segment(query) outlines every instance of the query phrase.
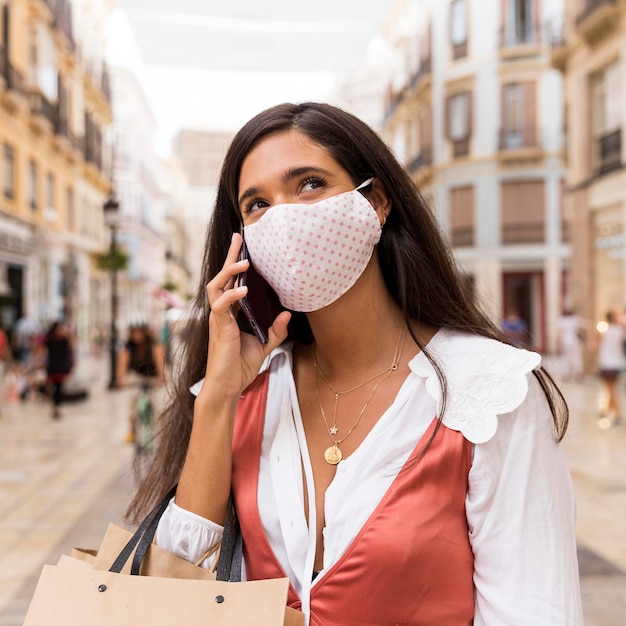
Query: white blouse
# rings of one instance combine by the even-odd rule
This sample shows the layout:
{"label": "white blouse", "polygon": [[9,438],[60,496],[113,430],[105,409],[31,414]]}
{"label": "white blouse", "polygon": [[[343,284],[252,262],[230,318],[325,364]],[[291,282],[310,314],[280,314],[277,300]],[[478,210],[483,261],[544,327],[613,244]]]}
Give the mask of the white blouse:
{"label": "white blouse", "polygon": [[[573,490],[564,454],[555,442],[551,415],[543,393],[530,372],[540,365],[540,355],[481,337],[441,329],[427,346],[445,373],[449,390],[443,423],[475,444],[466,503],[469,537],[474,554],[475,626],[514,625],[583,625],[576,551]],[[309,492],[308,521],[304,513],[304,489],[301,473],[304,466],[307,488],[313,487],[312,471],[292,371],[291,344],[276,349],[263,365],[271,370],[261,453],[258,502],[261,519],[272,549],[301,599],[303,612],[308,615],[311,588],[341,556],[382,498],[440,408],[441,390],[434,368],[421,352],[409,362],[411,371],[392,404],[355,452],[338,464],[336,476],[325,494],[324,569],[313,582],[311,576],[315,554],[315,496]],[[157,530],[157,545],[194,563],[221,538],[223,527],[182,509],[172,500]],[[191,391],[198,393],[202,380]]]}

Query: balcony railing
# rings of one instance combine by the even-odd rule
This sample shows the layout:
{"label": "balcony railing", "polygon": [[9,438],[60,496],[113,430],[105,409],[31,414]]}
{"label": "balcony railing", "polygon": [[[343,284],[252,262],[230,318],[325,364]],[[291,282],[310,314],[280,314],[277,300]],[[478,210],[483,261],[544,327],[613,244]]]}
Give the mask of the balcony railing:
{"label": "balcony railing", "polygon": [[598,9],[603,6],[608,5],[615,6],[618,0],[586,0],[583,8],[576,18],[576,25],[579,26],[584,22]]}
{"label": "balcony railing", "polygon": [[545,224],[541,221],[535,222],[509,222],[502,225],[502,244],[516,244],[543,243],[545,239]]}
{"label": "balcony railing", "polygon": [[452,226],[451,231],[451,242],[453,247],[470,247],[474,245],[474,227],[470,224],[465,226]]}
{"label": "balcony railing", "polygon": [[468,136],[460,138],[452,139],[452,146],[453,158],[457,158],[469,155],[470,138]]}
{"label": "balcony railing", "polygon": [[2,45],[0,45],[0,73],[5,80],[7,88],[16,91],[21,94],[25,93],[24,84],[24,79],[21,73],[15,69],[9,61],[6,48]]}
{"label": "balcony railing", "polygon": [[540,43],[540,30],[533,24],[516,23],[511,26],[500,29],[500,47],[503,48],[521,46],[529,44],[536,44]]}
{"label": "balcony railing", "polygon": [[28,98],[31,111],[34,115],[39,115],[47,119],[55,130],[57,128],[58,120],[58,111],[57,106],[53,105],[39,90],[33,90],[28,94]]}
{"label": "balcony railing", "polygon": [[538,147],[540,143],[539,138],[539,132],[536,126],[532,125],[528,125],[515,128],[501,128],[499,132],[499,138],[498,147],[499,151],[516,150],[528,148]]}
{"label": "balcony railing", "polygon": [[621,129],[618,129],[597,138],[596,142],[598,161],[597,174],[602,175],[622,167],[621,154],[622,150]]}
{"label": "balcony railing", "polygon": [[414,87],[420,82],[422,78],[431,74],[432,72],[432,64],[431,57],[429,56],[420,61],[420,65],[418,69],[412,76],[410,80],[410,88]]}
{"label": "balcony railing", "polygon": [[407,168],[408,172],[412,174],[416,172],[423,167],[426,167],[432,165],[432,147],[428,147],[423,149],[418,155],[408,163]]}

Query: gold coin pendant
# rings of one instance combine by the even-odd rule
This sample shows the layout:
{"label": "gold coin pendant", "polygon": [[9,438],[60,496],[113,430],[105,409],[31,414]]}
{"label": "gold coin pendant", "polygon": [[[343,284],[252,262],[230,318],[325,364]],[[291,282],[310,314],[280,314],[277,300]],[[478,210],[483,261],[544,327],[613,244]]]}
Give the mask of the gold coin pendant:
{"label": "gold coin pendant", "polygon": [[338,464],[342,459],[342,455],[341,451],[336,444],[326,449],[324,455],[325,459],[329,464],[334,465]]}

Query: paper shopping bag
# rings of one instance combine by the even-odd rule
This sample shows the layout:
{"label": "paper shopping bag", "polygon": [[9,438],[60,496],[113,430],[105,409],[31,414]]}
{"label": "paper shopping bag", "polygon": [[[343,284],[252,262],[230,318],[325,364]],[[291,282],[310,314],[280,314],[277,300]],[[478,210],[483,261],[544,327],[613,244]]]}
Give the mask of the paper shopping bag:
{"label": "paper shopping bag", "polygon": [[175,623],[191,626],[304,626],[304,615],[286,606],[289,583],[288,578],[236,583],[217,581],[184,580],[158,577],[134,576],[90,569],[83,563],[79,566],[71,566],[66,559],[55,565],[44,566],[23,626],[170,626]]}
{"label": "paper shopping bag", "polygon": [[[142,560],[139,574],[145,576],[158,576],[170,578],[208,580],[216,580],[216,571],[206,569],[178,557],[152,543],[147,550]],[[109,524],[108,528],[92,563],[95,570],[108,570],[121,551],[133,536],[131,532],[113,524]],[[129,575],[131,567],[130,557],[120,572]],[[204,560],[205,554],[200,561]]]}

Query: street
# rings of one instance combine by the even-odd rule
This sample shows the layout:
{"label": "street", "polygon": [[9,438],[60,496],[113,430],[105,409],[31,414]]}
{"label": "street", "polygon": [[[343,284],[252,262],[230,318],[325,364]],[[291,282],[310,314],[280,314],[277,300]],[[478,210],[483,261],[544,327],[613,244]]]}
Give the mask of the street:
{"label": "street", "polygon": [[[72,547],[96,548],[109,522],[120,524],[132,490],[132,446],[124,443],[131,390],[108,392],[106,388],[106,359],[96,361],[85,359],[82,366],[92,385],[88,401],[65,405],[62,420],[51,420],[49,404],[37,399],[3,406],[0,418],[0,620],[0,626],[19,626],[22,622],[43,564],[56,562],[61,554],[68,553]],[[571,409],[570,427],[564,444],[576,490],[578,512],[577,527],[584,609],[587,626],[623,626],[626,613],[626,425],[603,430],[597,424],[598,380],[589,376],[585,382],[562,384]]]}

